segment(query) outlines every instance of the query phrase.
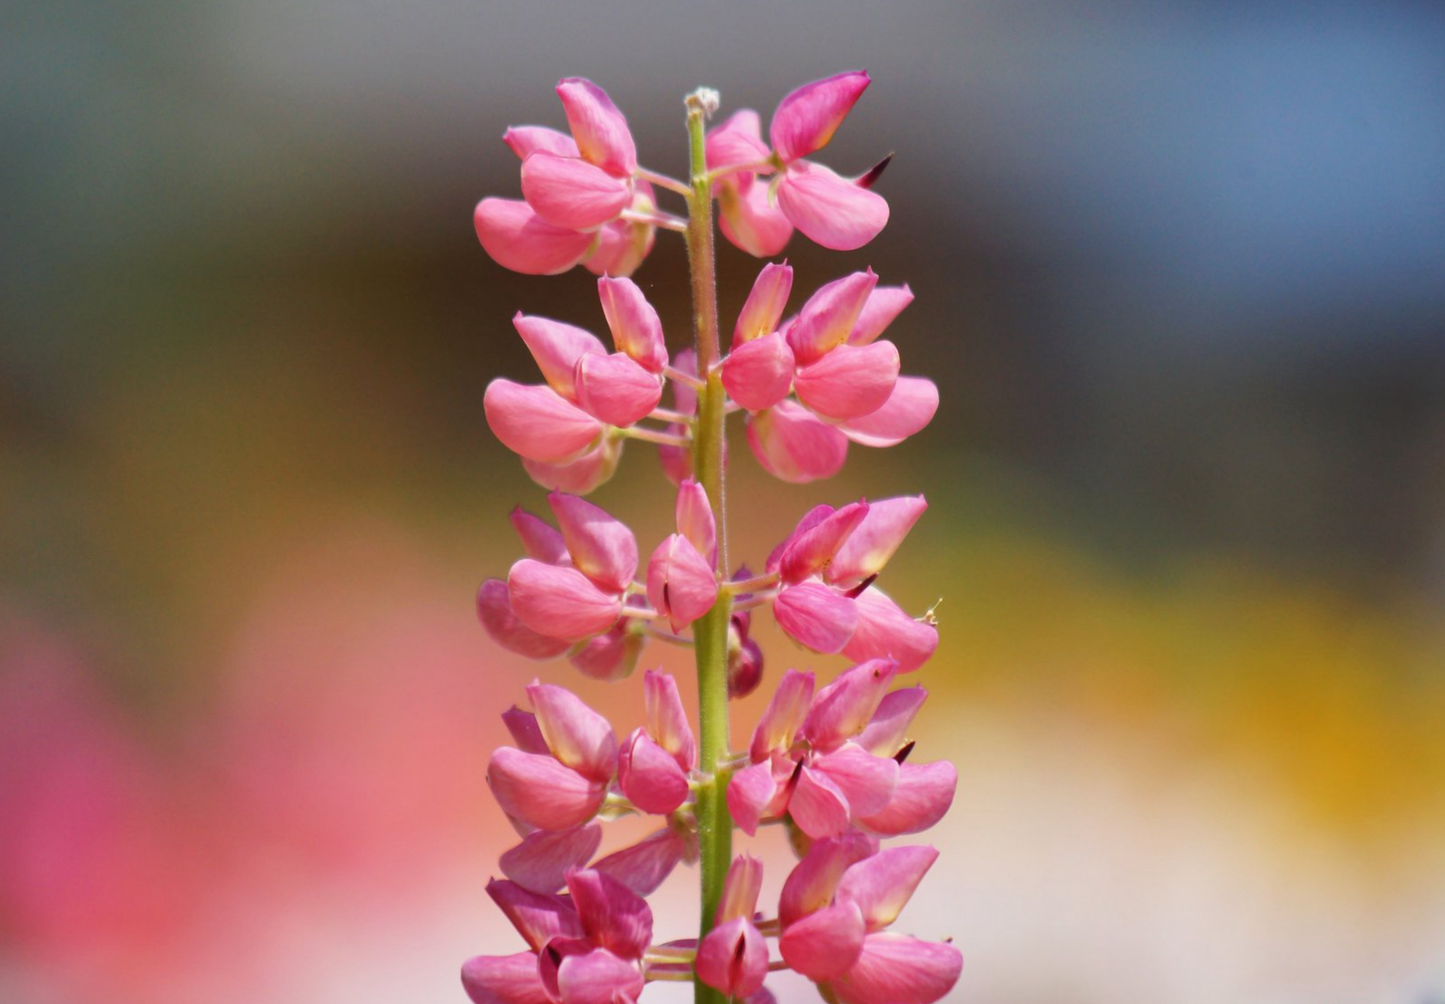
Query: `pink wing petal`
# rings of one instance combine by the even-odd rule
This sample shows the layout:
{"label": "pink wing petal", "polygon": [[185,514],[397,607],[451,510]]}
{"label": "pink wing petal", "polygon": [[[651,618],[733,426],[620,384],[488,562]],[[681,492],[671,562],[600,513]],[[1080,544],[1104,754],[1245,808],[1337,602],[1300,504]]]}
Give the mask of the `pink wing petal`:
{"label": "pink wing petal", "polygon": [[637,168],[636,148],[625,118],[602,88],[583,78],[572,77],[560,80],[556,89],[563,104],[571,132],[582,157],[616,177],[630,177]]}
{"label": "pink wing petal", "polygon": [[579,937],[583,932],[581,922],[571,904],[560,896],[532,892],[513,882],[493,879],[486,886],[487,893],[535,952],[555,937]]}
{"label": "pink wing petal", "polygon": [[617,743],[611,726],[606,718],[586,705],[578,696],[562,686],[534,682],[525,689],[533,706],[539,727],[550,751],[562,763],[586,777],[604,783],[611,779],[616,769]]}
{"label": "pink wing petal", "polygon": [[648,733],[672,755],[683,770],[690,770],[697,766],[697,744],[680,697],[675,679],[670,674],[650,670],[644,674],[644,704]]}
{"label": "pink wing petal", "polygon": [[838,900],[850,900],[858,905],[868,930],[876,933],[894,922],[938,856],[937,848],[919,845],[884,848],[876,854],[849,867],[842,877],[837,893]]}
{"label": "pink wing petal", "polygon": [[621,352],[608,355],[591,353],[578,360],[575,373],[578,405],[595,418],[613,427],[626,428],[646,417],[660,402],[663,390],[661,379]]}
{"label": "pink wing petal", "polygon": [[622,592],[630,585],[638,567],[638,549],[635,537],[626,525],[599,507],[574,495],[553,491],[547,497],[575,566],[599,587],[610,592]]}
{"label": "pink wing petal", "polygon": [[771,334],[776,330],[790,294],[793,280],[793,269],[785,262],[781,264],[768,263],[760,271],[739,315],[734,328],[732,346],[735,350],[740,344]]}
{"label": "pink wing petal", "polygon": [[873,755],[852,743],[846,743],[837,750],[814,758],[812,768],[825,774],[846,796],[852,817],[857,817],[880,811],[887,805],[893,794],[899,775],[899,766],[892,758]]}
{"label": "pink wing petal", "polygon": [[737,826],[750,836],[755,835],[763,813],[777,791],[770,762],[765,761],[746,767],[734,774],[727,787],[726,796],[730,814]]}
{"label": "pink wing petal", "polygon": [[602,429],[602,425],[581,409],[567,401],[546,385],[523,385],[498,377],[489,383],[484,395],[484,410],[488,424],[499,440],[509,449],[523,457],[547,463],[558,463],[571,459],[594,443]]}
{"label": "pink wing petal", "polygon": [[632,202],[633,194],[629,183],[578,157],[563,157],[544,151],[531,154],[524,162],[521,171],[521,189],[526,202],[548,223],[573,230],[590,230],[616,218]]}
{"label": "pink wing petal", "polygon": [[509,519],[523,545],[528,557],[553,565],[570,565],[571,561],[561,532],[535,515],[518,506],[509,513]]}
{"label": "pink wing petal", "polygon": [[688,539],[710,565],[715,563],[717,555],[716,521],[705,491],[696,480],[688,478],[680,485],[675,504],[675,522],[678,532]]}
{"label": "pink wing petal", "polygon": [[848,440],[839,430],[821,421],[800,405],[786,400],[751,417],[747,427],[748,443],[760,465],[772,475],[784,481],[795,483],[805,483],[832,476],[840,470],[846,458]]}
{"label": "pink wing petal", "polygon": [[733,860],[726,875],[721,897],[713,922],[720,925],[735,919],[751,919],[756,911],[763,875],[762,861],[749,855],[740,855]]}
{"label": "pink wing petal", "polygon": [[927,942],[903,935],[887,932],[867,935],[858,959],[848,973],[833,982],[830,987],[842,1004],[932,1004],[948,993],[957,981],[962,967],[962,954],[950,944]]}
{"label": "pink wing petal", "polygon": [[782,590],[774,600],[773,609],[776,622],[793,639],[813,651],[826,654],[838,652],[845,646],[855,627],[857,615],[851,599],[817,582],[804,582]]}
{"label": "pink wing petal", "polygon": [[900,287],[877,286],[868,299],[853,329],[848,336],[848,343],[856,346],[872,343],[913,300],[914,296],[909,286],[905,284]]}
{"label": "pink wing petal", "polygon": [[858,821],[873,832],[886,837],[920,832],[933,826],[944,816],[952,803],[957,785],[957,772],[949,761],[937,761],[929,764],[901,764],[899,782],[887,807],[878,813],[862,817]]}
{"label": "pink wing petal", "polygon": [[566,640],[554,638],[535,631],[523,624],[512,609],[506,583],[497,579],[488,579],[479,589],[476,602],[479,618],[489,635],[498,645],[510,651],[535,659],[553,658],[565,652],[572,644]]}
{"label": "pink wing petal", "polygon": [[761,989],[768,970],[768,953],[765,939],[748,919],[738,918],[719,925],[710,931],[700,944],[695,964],[697,977],[704,983],[722,992],[730,1001],[748,997]]}
{"label": "pink wing petal", "polygon": [[594,863],[591,867],[616,879],[640,896],[646,897],[652,894],[687,855],[687,838],[671,827],[667,827],[631,846],[613,853]]}
{"label": "pink wing petal", "polygon": [[814,840],[838,836],[848,830],[851,813],[846,796],[841,789],[823,773],[804,766],[800,771],[789,802],[788,811],[794,821],[802,831]]}
{"label": "pink wing petal", "polygon": [[574,870],[568,877],[567,884],[584,930],[593,943],[626,959],[639,959],[651,940],[653,923],[651,910],[643,899],[616,878],[593,869]]}
{"label": "pink wing petal", "polygon": [[805,366],[821,359],[828,351],[845,342],[877,284],[877,277],[870,268],[862,272],[856,272],[826,284],[814,292],[787,330],[787,339],[799,364]]}
{"label": "pink wing petal", "polygon": [[784,583],[791,585],[811,577],[825,568],[848,538],[866,517],[869,507],[867,501],[859,501],[837,510],[803,532],[794,534],[778,562],[778,570]]}
{"label": "pink wing petal", "polygon": [[866,71],[849,71],[803,85],[790,93],[779,103],[770,124],[770,138],[774,149],[784,161],[792,161],[824,147],[831,139],[836,130],[871,81]]}
{"label": "pink wing petal", "polygon": [[508,814],[540,829],[551,830],[567,829],[587,822],[595,816],[606,796],[606,783],[591,780],[550,757],[526,753],[506,746],[494,751],[488,767],[487,780],[500,807]]}
{"label": "pink wing petal", "polygon": [[550,275],[565,272],[577,264],[592,244],[593,235],[554,225],[543,219],[525,201],[493,198],[481,199],[474,212],[474,226],[480,242],[489,255],[503,267],[525,274]]}
{"label": "pink wing petal", "polygon": [[636,284],[630,279],[604,276],[598,279],[599,298],[617,350],[626,354],[652,373],[661,373],[668,361],[662,325],[656,311]]}
{"label": "pink wing petal", "polygon": [[860,661],[875,658],[887,657],[898,661],[900,673],[918,669],[933,655],[939,640],[937,626],[913,619],[876,587],[870,587],[855,598],[858,621],[854,632],[842,654]]}
{"label": "pink wing petal", "polygon": [[511,567],[507,583],[513,609],[522,622],[536,631],[543,627],[575,642],[605,632],[612,627],[621,613],[622,605],[620,596],[604,592],[578,570],[550,565],[530,559],[521,559]]}
{"label": "pink wing petal", "polygon": [[589,953],[570,955],[562,959],[557,971],[557,983],[560,1000],[565,1004],[635,1004],[645,985],[645,978],[639,966],[623,959],[602,947]]}
{"label": "pink wing petal", "polygon": [[624,794],[643,812],[665,815],[678,809],[686,799],[689,791],[688,778],[671,754],[654,741],[642,728],[634,731],[623,744],[618,761],[618,778]]}
{"label": "pink wing petal", "polygon": [[[769,157],[768,146],[762,141],[760,116],[753,109],[742,109],[732,115],[720,125],[709,131],[706,137],[705,154],[708,170],[759,163]],[[715,195],[724,185],[732,184],[746,190],[753,182],[753,172],[740,172],[718,182],[714,188]]]}
{"label": "pink wing petal", "polygon": [[582,328],[547,318],[523,315],[520,311],[513,317],[513,324],[534,358],[547,384],[560,395],[575,402],[574,370],[581,357],[590,353],[605,354],[606,350],[600,340]]}
{"label": "pink wing petal", "polygon": [[846,868],[878,851],[878,839],[853,830],[838,838],[816,841],[785,881],[779,899],[779,919],[784,929],[788,929],[802,918],[828,905],[832,900]]}
{"label": "pink wing petal", "polygon": [[926,500],[920,495],[877,500],[871,504],[867,517],[841,548],[825,575],[829,581],[840,585],[859,581],[880,573],[927,507]]}
{"label": "pink wing petal", "polygon": [[578,157],[580,153],[575,142],[569,135],[545,126],[525,125],[508,128],[503,136],[504,143],[523,161],[533,153],[543,151],[566,157]]}
{"label": "pink wing petal", "polygon": [[645,646],[645,636],[623,620],[607,631],[588,640],[568,661],[588,678],[614,682],[630,675],[635,669],[642,650]]}
{"label": "pink wing petal", "polygon": [[768,187],[761,184],[740,187],[725,180],[720,185],[718,223],[723,235],[738,248],[756,257],[770,257],[781,253],[791,238],[794,226],[780,206],[770,202]]}
{"label": "pink wing petal", "polygon": [[464,989],[474,1004],[551,1004],[538,974],[537,957],[534,952],[522,952],[507,957],[478,956],[467,961],[462,967],[461,978]]}
{"label": "pink wing petal", "polygon": [[897,672],[897,663],[887,659],[875,659],[850,668],[817,693],[810,708],[801,734],[817,749],[827,749],[837,745],[861,732],[877,710],[882,699]]}
{"label": "pink wing petal", "polygon": [[551,756],[551,752],[546,743],[535,715],[514,705],[501,715],[509,734],[520,750],[529,753]]}
{"label": "pink wing petal", "polygon": [[792,386],[794,370],[794,356],[784,337],[780,333],[775,332],[736,345],[722,363],[722,383],[732,399],[749,411],[758,412],[775,406],[787,396]]}
{"label": "pink wing petal", "polygon": [[615,472],[620,458],[623,440],[601,437],[595,445],[572,458],[560,463],[547,463],[522,457],[522,466],[532,480],[540,486],[551,491],[563,491],[579,495],[588,494],[611,478]]}
{"label": "pink wing petal", "polygon": [[755,763],[764,761],[772,754],[786,752],[792,745],[796,732],[802,726],[814,693],[815,678],[812,672],[789,669],[780,680],[772,698],[756,726],[751,742],[750,757]]}
{"label": "pink wing petal", "polygon": [[842,432],[854,442],[871,447],[886,447],[895,445],[927,426],[936,412],[939,401],[937,386],[930,380],[920,377],[900,376],[887,402],[877,410],[867,415],[849,420],[841,425]]}
{"label": "pink wing petal", "polygon": [[602,837],[601,826],[594,822],[572,829],[560,831],[538,830],[525,837],[522,843],[501,854],[499,866],[506,877],[529,891],[542,894],[555,893],[564,885],[566,874],[570,869],[585,865],[596,852]]}
{"label": "pink wing petal", "polygon": [[647,596],[654,609],[668,618],[674,632],[694,622],[712,607],[718,594],[718,584],[712,567],[686,537],[674,533],[664,540],[652,554],[647,567]]}
{"label": "pink wing petal", "polygon": [[886,226],[889,216],[889,205],[880,195],[842,178],[825,166],[799,161],[791,163],[777,189],[778,206],[791,223],[817,244],[833,250],[854,250],[870,242]]}
{"label": "pink wing petal", "polygon": [[859,417],[877,410],[887,402],[898,379],[900,359],[897,349],[890,341],[881,340],[865,346],[838,345],[816,362],[800,369],[793,383],[800,401],[821,416],[841,420]]}
{"label": "pink wing petal", "polygon": [[779,940],[780,953],[792,969],[815,981],[831,980],[843,974],[853,965],[861,951],[865,934],[864,922],[858,906],[850,901],[841,901],[808,914],[788,926]]}
{"label": "pink wing petal", "polygon": [[[634,272],[651,251],[655,243],[656,227],[649,223],[632,220],[617,219],[605,224],[596,231],[592,250],[584,256],[582,263],[589,271],[598,276],[627,277]],[[633,209],[639,209],[640,198],[634,192]]]}
{"label": "pink wing petal", "polygon": [[908,731],[914,718],[926,699],[927,693],[920,685],[891,691],[884,696],[870,722],[854,741],[861,747],[875,755],[892,757],[900,750],[907,740]]}

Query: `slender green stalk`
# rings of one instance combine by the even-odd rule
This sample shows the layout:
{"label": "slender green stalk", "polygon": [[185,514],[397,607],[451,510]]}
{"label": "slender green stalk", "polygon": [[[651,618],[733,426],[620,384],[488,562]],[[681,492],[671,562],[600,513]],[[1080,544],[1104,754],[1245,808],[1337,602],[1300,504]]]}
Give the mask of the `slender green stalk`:
{"label": "slender green stalk", "polygon": [[[687,241],[691,276],[698,373],[706,384],[699,394],[699,407],[693,442],[693,468],[711,503],[718,534],[718,573],[727,578],[727,529],[723,462],[725,397],[719,374],[711,371],[719,355],[712,200],[705,158],[705,119],[717,97],[701,89],[687,98],[687,126],[690,144],[690,166]],[[713,608],[693,625],[698,679],[700,768],[714,778],[699,788],[697,799],[700,851],[701,916],[699,938],[705,936],[711,928],[731,858],[732,822],[725,802],[726,772],[717,772],[729,745],[727,677],[727,649],[732,597],[721,591]],[[695,1004],[723,1004],[724,995],[695,980]]]}

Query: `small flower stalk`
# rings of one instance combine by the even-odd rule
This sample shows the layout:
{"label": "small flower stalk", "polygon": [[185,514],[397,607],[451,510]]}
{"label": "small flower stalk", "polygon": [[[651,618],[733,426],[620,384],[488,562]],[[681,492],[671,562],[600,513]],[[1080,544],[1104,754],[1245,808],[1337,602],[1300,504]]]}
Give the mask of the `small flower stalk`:
{"label": "small flower stalk", "polygon": [[[795,230],[828,249],[856,250],[886,226],[889,205],[873,188],[889,158],[851,179],[815,160],[871,82],[866,72],[847,72],[799,87],[777,105],[764,138],[758,113],[743,109],[708,130],[719,96],[703,88],[686,101],[691,174],[676,180],[642,166],[624,115],[596,83],[567,77],[557,87],[567,131],[534,124],[509,128],[502,139],[520,161],[520,199],[483,198],[473,217],[481,246],[503,267],[530,274],[558,274],[580,264],[595,273],[606,339],[573,324],[518,311],[511,323],[536,362],[539,383],[494,379],[483,397],[487,425],[546,492],[547,517],[519,508],[510,515],[521,553],[506,575],[481,584],[477,615],[495,644],[533,660],[567,659],[583,676],[616,682],[632,676],[653,643],[691,647],[700,705],[691,719],[672,675],[645,670],[638,716],[620,732],[564,685],[536,680],[502,716],[512,742],[491,753],[486,782],[518,835],[486,890],[522,938],[511,954],[476,956],[462,967],[463,988],[475,1004],[635,1004],[653,981],[691,981],[698,1002],[772,1004],[768,973],[790,968],[814,982],[822,999],[843,1004],[933,1004],[956,984],[963,960],[949,940],[922,940],[890,929],[938,855],[932,846],[883,843],[927,830],[950,809],[958,777],[952,763],[915,761],[909,731],[927,696],[922,685],[900,685],[929,661],[939,641],[933,615],[913,616],[880,588],[888,563],[928,507],[921,495],[815,505],[759,564],[733,563],[725,504],[726,421],[736,415],[753,458],[770,475],[796,484],[828,479],[843,467],[850,444],[887,448],[924,429],[938,408],[938,388],[929,378],[905,375],[891,327],[914,297],[908,285],[882,285],[871,268],[846,274],[795,297],[793,268],[784,260],[764,263],[723,347],[716,308],[713,213],[726,240],[756,258],[779,256]],[[675,488],[672,533],[643,542],[622,520],[583,497],[619,472],[626,444],[657,450],[662,471]],[[688,343],[671,345],[642,288],[632,279],[663,229],[685,235],[696,326]],[[658,938],[647,899],[680,865],[698,866],[699,929]],[[783,827],[798,858],[776,902],[762,902],[763,862],[732,849],[736,830],[750,838],[765,826]],[[803,654],[841,655],[851,666],[825,679],[809,668],[770,669],[752,633],[754,615],[770,615]],[[728,702],[770,683],[773,693],[745,751],[728,750]],[[605,824],[623,814],[655,818],[647,837],[611,847]],[[662,208],[659,191],[684,202],[681,215]]]}

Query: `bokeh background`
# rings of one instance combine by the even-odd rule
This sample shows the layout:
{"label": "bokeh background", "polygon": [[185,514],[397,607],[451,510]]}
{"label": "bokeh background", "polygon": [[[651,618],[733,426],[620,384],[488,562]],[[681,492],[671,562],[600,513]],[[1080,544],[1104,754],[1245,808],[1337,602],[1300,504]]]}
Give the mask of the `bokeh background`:
{"label": "bokeh background", "polygon": [[[812,502],[924,491],[932,508],[886,573],[886,588],[916,612],[941,598],[942,648],[920,676],[933,695],[916,731],[921,753],[958,762],[959,799],[933,839],[945,853],[899,926],[961,945],[967,964],[951,1002],[1426,1004],[1445,993],[1445,9],[1427,2],[1096,2],[484,4],[465,0],[161,0],[143,5],[60,0],[7,9],[0,57],[0,999],[21,1004],[458,1001],[461,959],[520,947],[482,891],[511,835],[482,783],[500,712],[540,668],[632,727],[640,681],[607,687],[500,653],[473,620],[472,591],[517,556],[504,513],[543,499],[483,426],[480,392],[492,376],[533,377],[508,320],[516,309],[603,327],[588,273],[542,280],[505,273],[476,246],[469,213],[482,194],[516,195],[516,163],[498,139],[508,123],[564,124],[551,87],[560,75],[592,76],[625,108],[649,166],[682,171],[681,95],[702,83],[765,114],[795,84],[862,65],[876,80],[822,159],[847,174],[899,152],[880,187],[893,222],[862,252],[827,255],[798,236],[788,250],[802,290],[866,265],[919,295],[892,330],[908,370],[939,381],[944,403],[932,428],[896,451],[856,450],[843,477],[806,489],[765,482],[739,438],[732,463],[742,553],[760,557]],[[649,450],[635,443],[597,501],[633,522],[646,548],[666,531],[668,495]],[[678,345],[688,330],[681,248],[665,234],[639,276]],[[724,324],[738,308],[757,263],[721,249]],[[662,922],[690,927],[690,872],[659,894]],[[838,669],[765,631],[771,679],[789,664]],[[787,851],[763,839],[775,891]],[[760,706],[754,698],[735,715],[740,738]],[[811,992],[780,978],[784,1004]]]}

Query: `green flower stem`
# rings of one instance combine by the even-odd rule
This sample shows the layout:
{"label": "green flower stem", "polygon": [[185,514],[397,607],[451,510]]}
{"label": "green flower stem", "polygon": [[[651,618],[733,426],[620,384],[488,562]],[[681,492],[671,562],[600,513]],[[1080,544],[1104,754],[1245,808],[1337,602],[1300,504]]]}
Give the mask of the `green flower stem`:
{"label": "green flower stem", "polygon": [[[698,376],[706,383],[699,393],[699,411],[693,439],[693,466],[711,504],[717,528],[719,577],[727,579],[727,529],[723,462],[725,393],[714,365],[719,357],[719,345],[711,187],[705,161],[705,120],[717,98],[701,90],[687,98],[687,123],[690,145],[690,189],[686,235],[691,275]],[[728,628],[731,614],[731,595],[721,590],[712,609],[693,625],[699,701],[700,770],[713,779],[699,787],[696,808],[699,829],[701,910],[699,939],[711,930],[731,857],[732,822],[724,799],[728,775],[717,770],[729,746],[727,675]],[[724,1004],[724,995],[695,980],[695,1004]]]}

